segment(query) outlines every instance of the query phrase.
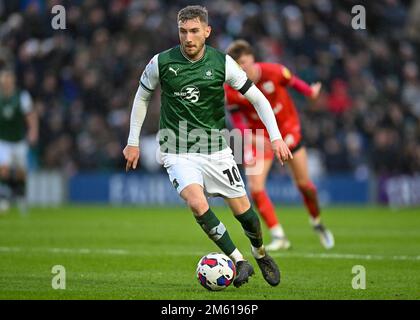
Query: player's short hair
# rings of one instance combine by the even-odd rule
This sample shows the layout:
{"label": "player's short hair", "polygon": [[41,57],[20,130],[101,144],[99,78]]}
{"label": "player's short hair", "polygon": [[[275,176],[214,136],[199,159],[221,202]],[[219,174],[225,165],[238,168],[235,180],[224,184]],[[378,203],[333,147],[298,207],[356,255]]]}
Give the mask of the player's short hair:
{"label": "player's short hair", "polygon": [[240,39],[241,40],[236,40],[231,43],[226,50],[226,53],[232,57],[235,61],[239,59],[242,55],[255,55],[251,46],[247,41]]}
{"label": "player's short hair", "polygon": [[184,22],[188,20],[192,20],[197,18],[202,22],[206,24],[208,24],[208,12],[206,8],[202,6],[198,5],[192,5],[184,8],[179,11],[178,14],[177,21],[180,22]]}

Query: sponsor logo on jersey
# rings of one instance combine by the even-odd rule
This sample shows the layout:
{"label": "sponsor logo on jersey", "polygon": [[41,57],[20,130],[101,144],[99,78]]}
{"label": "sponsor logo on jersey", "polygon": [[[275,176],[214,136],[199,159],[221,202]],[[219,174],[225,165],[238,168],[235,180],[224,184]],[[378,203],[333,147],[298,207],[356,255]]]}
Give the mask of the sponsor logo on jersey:
{"label": "sponsor logo on jersey", "polygon": [[180,92],[174,92],[174,94],[176,97],[180,97],[184,100],[186,100],[190,102],[195,103],[199,100],[200,94],[200,92],[198,88],[194,85],[187,85],[183,87]]}
{"label": "sponsor logo on jersey", "polygon": [[270,94],[274,92],[275,88],[274,83],[271,81],[267,81],[262,84],[262,89],[268,94]]}

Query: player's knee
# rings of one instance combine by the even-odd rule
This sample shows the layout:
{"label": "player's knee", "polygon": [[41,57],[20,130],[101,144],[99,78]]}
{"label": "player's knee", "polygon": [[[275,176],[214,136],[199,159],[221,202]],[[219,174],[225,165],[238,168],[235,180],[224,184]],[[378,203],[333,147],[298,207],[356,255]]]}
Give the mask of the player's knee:
{"label": "player's knee", "polygon": [[316,191],[316,187],[315,186],[312,182],[312,181],[305,179],[300,179],[295,181],[296,185],[300,190],[305,190]]}
{"label": "player's knee", "polygon": [[207,202],[205,198],[196,198],[192,197],[189,199],[187,199],[187,204],[188,206],[196,216],[199,215],[201,215],[207,211],[209,207]]}
{"label": "player's knee", "polygon": [[249,189],[251,194],[259,193],[260,192],[265,190],[265,184],[262,182],[251,182],[253,183],[249,183]]}
{"label": "player's knee", "polygon": [[295,180],[295,182],[296,186],[300,189],[304,189],[308,183],[308,181],[304,179],[298,179],[300,180]]}
{"label": "player's knee", "polygon": [[249,210],[251,208],[251,204],[247,198],[246,201],[241,202],[236,209],[235,215],[242,214]]}

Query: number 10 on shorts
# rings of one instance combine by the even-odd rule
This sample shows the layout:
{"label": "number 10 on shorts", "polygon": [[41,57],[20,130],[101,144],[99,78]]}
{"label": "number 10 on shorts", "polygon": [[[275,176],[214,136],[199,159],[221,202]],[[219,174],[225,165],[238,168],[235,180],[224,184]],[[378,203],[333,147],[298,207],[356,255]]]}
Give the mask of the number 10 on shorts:
{"label": "number 10 on shorts", "polygon": [[230,169],[227,169],[223,171],[223,174],[226,174],[229,180],[230,184],[230,185],[234,185],[236,180],[236,182],[241,182],[241,178],[237,168],[238,167],[234,166]]}

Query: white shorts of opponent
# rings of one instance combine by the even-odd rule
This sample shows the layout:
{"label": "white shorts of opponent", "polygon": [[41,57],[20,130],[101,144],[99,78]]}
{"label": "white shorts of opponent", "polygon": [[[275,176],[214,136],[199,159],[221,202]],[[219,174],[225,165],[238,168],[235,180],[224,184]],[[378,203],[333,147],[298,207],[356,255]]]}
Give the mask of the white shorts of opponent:
{"label": "white shorts of opponent", "polygon": [[170,180],[177,191],[180,194],[184,188],[191,184],[198,184],[202,186],[207,196],[221,196],[227,198],[236,198],[246,195],[245,187],[236,163],[233,156],[231,149],[228,147],[220,151],[211,154],[189,153],[180,154],[162,153],[161,158],[162,162],[168,173]]}

